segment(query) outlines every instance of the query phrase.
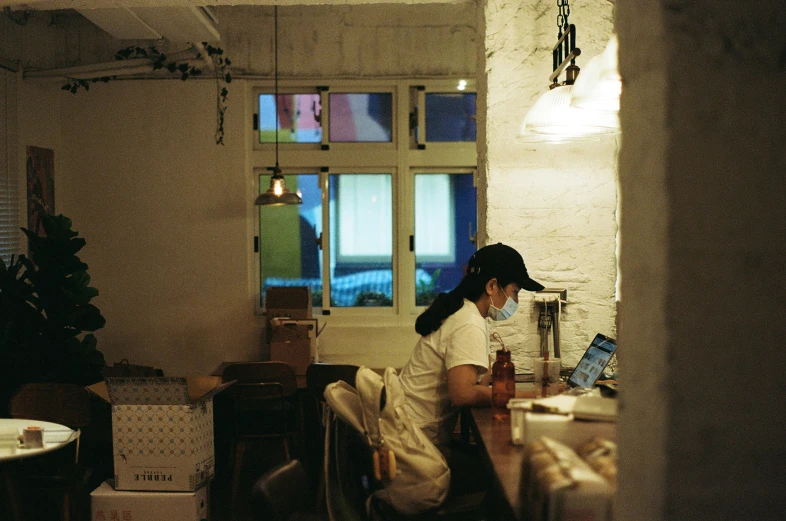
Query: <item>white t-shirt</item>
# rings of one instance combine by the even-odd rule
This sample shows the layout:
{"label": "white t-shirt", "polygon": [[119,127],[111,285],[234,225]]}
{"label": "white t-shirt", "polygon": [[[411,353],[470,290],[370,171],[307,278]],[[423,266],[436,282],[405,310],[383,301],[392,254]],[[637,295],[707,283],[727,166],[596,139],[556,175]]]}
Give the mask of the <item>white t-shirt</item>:
{"label": "white t-shirt", "polygon": [[456,366],[469,364],[477,366],[479,375],[487,372],[489,360],[489,346],[486,320],[481,315],[475,303],[465,299],[463,307],[446,319],[438,330],[420,338],[400,375],[400,381],[406,396],[405,407],[410,417],[435,444],[447,443],[450,439],[457,420],[458,408],[453,406],[449,397],[448,382],[448,370]]}

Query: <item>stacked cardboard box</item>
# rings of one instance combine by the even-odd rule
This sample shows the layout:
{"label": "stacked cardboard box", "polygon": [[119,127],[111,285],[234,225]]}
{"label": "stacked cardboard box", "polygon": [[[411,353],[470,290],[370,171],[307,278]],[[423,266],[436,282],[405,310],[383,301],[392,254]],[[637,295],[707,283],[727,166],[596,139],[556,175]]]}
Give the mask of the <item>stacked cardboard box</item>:
{"label": "stacked cardboard box", "polygon": [[297,376],[305,376],[308,365],[319,361],[318,348],[318,336],[320,332],[317,319],[312,318],[312,310],[311,293],[309,287],[272,287],[267,289],[266,298],[267,336],[271,360],[284,362],[292,366]]}
{"label": "stacked cardboard box", "polygon": [[156,521],[165,517],[168,521],[201,521],[209,517],[207,485],[214,475],[213,396],[228,386],[217,377],[172,378],[162,377],[136,377],[132,378],[111,378],[87,388],[112,405],[112,429],[113,435],[114,483],[106,482],[91,494],[91,505],[94,521],[110,520],[114,514],[119,519],[147,520]]}
{"label": "stacked cardboard box", "polygon": [[138,521],[158,521],[162,520],[173,521],[207,521],[209,517],[209,500],[208,487],[204,486],[192,492],[163,492],[123,491],[115,489],[111,481],[106,481],[91,493],[91,501],[92,521],[99,521],[129,520]]}

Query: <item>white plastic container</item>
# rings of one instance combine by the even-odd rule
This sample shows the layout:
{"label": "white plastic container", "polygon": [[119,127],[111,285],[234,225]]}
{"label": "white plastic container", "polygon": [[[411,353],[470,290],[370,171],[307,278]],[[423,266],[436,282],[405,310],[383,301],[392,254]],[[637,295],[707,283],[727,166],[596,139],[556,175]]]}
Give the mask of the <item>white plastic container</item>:
{"label": "white plastic container", "polygon": [[507,406],[510,411],[511,429],[511,442],[516,445],[520,445],[525,443],[524,425],[525,423],[525,415],[529,406],[533,400],[531,399],[514,398],[509,400]]}

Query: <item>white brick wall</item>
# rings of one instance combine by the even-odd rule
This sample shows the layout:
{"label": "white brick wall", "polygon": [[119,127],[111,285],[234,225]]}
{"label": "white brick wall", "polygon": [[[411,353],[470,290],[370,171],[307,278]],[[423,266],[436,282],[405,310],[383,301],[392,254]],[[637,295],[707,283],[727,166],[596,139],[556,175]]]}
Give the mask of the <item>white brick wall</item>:
{"label": "white brick wall", "polygon": [[[488,0],[484,5],[483,14],[487,35],[482,68],[488,93],[480,96],[486,116],[479,139],[481,182],[488,203],[481,221],[481,234],[485,233],[486,243],[503,242],[515,247],[522,253],[531,275],[548,287],[568,288],[568,304],[563,311],[561,329],[561,351],[566,365],[574,365],[596,332],[615,336],[616,232],[617,185],[616,178],[616,141],[612,138],[590,144],[554,145],[524,145],[515,142],[515,136],[527,110],[547,88],[552,66],[551,50],[557,38],[556,18],[558,11],[554,1],[521,2],[500,0]],[[589,2],[574,2],[569,21],[577,26],[577,45],[583,51],[576,63],[581,67],[602,50],[612,31],[611,6],[607,1],[596,0]],[[532,296],[524,291],[520,296],[520,310],[514,319],[499,325],[498,329],[513,351],[513,359],[517,367],[530,367],[530,358],[539,352],[540,338],[536,327],[538,310],[531,301]]]}

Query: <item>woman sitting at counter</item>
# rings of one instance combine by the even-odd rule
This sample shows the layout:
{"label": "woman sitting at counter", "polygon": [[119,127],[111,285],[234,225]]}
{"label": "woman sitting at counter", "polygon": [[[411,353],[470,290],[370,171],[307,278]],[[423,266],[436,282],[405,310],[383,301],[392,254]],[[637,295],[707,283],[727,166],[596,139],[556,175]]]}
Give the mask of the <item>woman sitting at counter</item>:
{"label": "woman sitting at counter", "polygon": [[448,293],[441,293],[426,311],[417,318],[415,329],[421,336],[399,377],[407,399],[405,403],[408,414],[445,456],[452,473],[452,490],[477,489],[479,468],[474,457],[464,453],[461,446],[452,442],[460,406],[491,406],[491,390],[489,386],[489,335],[486,319],[505,320],[516,312],[519,290],[537,291],[543,289],[542,285],[530,278],[521,255],[512,247],[499,243],[481,248],[468,261],[467,273],[457,287]]}

